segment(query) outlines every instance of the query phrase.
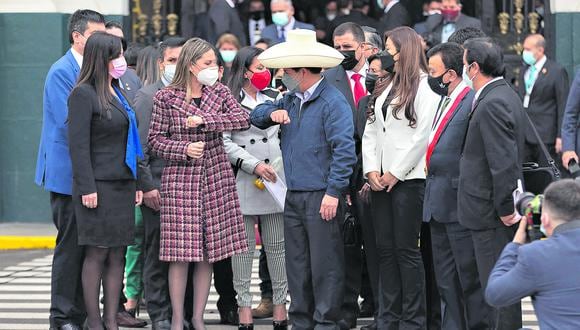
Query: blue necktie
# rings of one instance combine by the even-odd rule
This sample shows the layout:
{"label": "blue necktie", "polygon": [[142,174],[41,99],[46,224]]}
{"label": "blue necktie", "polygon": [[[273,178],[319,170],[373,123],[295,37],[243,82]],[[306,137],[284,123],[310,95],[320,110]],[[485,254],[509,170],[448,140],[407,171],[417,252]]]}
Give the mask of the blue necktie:
{"label": "blue necktie", "polygon": [[129,121],[129,125],[126,149],[125,162],[130,169],[132,173],[135,178],[137,177],[137,156],[142,159],[144,157],[139,138],[135,112],[132,109],[126,100],[121,92],[114,86],[115,92],[128,115]]}

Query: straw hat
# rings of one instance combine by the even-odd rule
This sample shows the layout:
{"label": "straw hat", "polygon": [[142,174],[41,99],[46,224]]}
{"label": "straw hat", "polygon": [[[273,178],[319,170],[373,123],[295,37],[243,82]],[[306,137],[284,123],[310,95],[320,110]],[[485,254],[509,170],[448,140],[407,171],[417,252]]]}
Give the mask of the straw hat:
{"label": "straw hat", "polygon": [[287,37],[287,41],[273,46],[265,50],[258,58],[265,67],[272,68],[298,68],[303,67],[328,68],[336,66],[340,64],[344,57],[340,52],[331,47],[316,41],[316,35],[314,31],[302,29],[296,29],[288,32]]}

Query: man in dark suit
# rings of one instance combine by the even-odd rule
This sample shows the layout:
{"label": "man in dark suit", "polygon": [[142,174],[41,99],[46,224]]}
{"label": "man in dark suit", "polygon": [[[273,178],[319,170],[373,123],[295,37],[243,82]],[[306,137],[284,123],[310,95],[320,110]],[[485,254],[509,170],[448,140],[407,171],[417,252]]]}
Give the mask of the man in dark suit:
{"label": "man in dark suit", "polygon": [[562,159],[563,166],[567,169],[571,159],[573,159],[577,162],[579,161],[578,156],[580,153],[580,132],[578,122],[580,118],[580,69],[576,75],[572,84],[567,101],[563,120],[561,133],[563,150]]}
{"label": "man in dark suit", "polygon": [[[523,44],[524,49],[522,57],[526,66],[522,67],[518,79],[517,91],[523,101],[523,105],[548,150],[561,169],[560,157],[556,155],[562,151],[561,125],[569,89],[569,82],[566,70],[555,62],[547,58],[545,54],[545,38],[537,33],[527,36]],[[531,128],[526,129],[525,161],[539,163],[547,165],[545,157],[542,153],[539,143]]]}
{"label": "man in dark suit", "polygon": [[270,40],[272,45],[286,41],[287,33],[292,30],[297,29],[302,29],[315,30],[313,25],[297,21],[294,17],[294,8],[291,0],[272,0],[270,4],[273,24],[266,26],[262,31],[261,37]]}
{"label": "man in dark suit", "polygon": [[545,191],[542,208],[541,223],[549,239],[536,241],[525,245],[527,238],[526,232],[527,222],[522,220],[513,241],[505,247],[500,258],[492,271],[486,291],[486,300],[492,305],[503,306],[512,304],[527,296],[531,296],[535,311],[541,329],[580,329],[580,276],[576,276],[580,271],[580,207],[580,182],[567,179],[551,183]]}
{"label": "man in dark suit", "polygon": [[329,38],[328,43],[332,45],[332,40],[333,32],[335,28],[343,23],[350,22],[357,24],[361,26],[368,26],[373,28],[377,28],[378,22],[374,19],[370,17],[364,12],[365,8],[368,10],[369,0],[352,0],[352,8],[348,14],[339,16],[334,19],[328,26],[327,35]]}
{"label": "man in dark suit", "polygon": [[238,39],[241,45],[243,46],[247,45],[247,40],[244,27],[241,20],[238,12],[235,7],[235,0],[214,0],[209,9],[207,14],[208,18],[208,40],[210,43],[215,45],[218,39],[222,34],[227,33],[234,34]]}
{"label": "man in dark suit", "polygon": [[407,10],[398,0],[382,0],[382,2],[379,0],[378,4],[383,11],[384,12],[380,19],[378,31],[384,37],[384,33],[397,27],[402,26],[411,26],[411,19]]}
{"label": "man in dark suit", "polygon": [[423,222],[429,222],[435,277],[440,296],[445,306],[440,328],[463,330],[488,328],[486,308],[477,272],[473,243],[470,231],[459,223],[457,215],[457,186],[462,143],[469,123],[469,116],[475,92],[468,87],[462,79],[463,65],[463,48],[455,43],[443,43],[432,48],[428,53],[430,76],[429,80],[432,90],[442,96],[431,131],[427,153],[427,174],[423,213]]}
{"label": "man in dark suit", "polygon": [[[513,225],[519,221],[514,205],[512,194],[522,177],[522,165],[525,137],[525,113],[517,94],[502,77],[505,71],[502,49],[490,39],[476,38],[464,42],[464,72],[476,91],[475,100],[470,115],[469,124],[460,161],[460,172],[458,186],[458,219],[461,225],[471,230],[479,278],[483,291],[487,287],[488,277],[504,246],[513,238],[514,230]],[[508,307],[490,310],[489,324],[491,329],[518,329],[522,326],[520,302]]]}
{"label": "man in dark suit", "polygon": [[[328,82],[336,87],[345,97],[351,107],[354,119],[359,101],[367,95],[365,84],[365,79],[368,66],[363,52],[364,50],[365,37],[364,32],[360,26],[354,23],[348,22],[340,25],[334,30],[333,39],[334,48],[340,51],[345,58],[340,65],[325,71],[323,75]],[[358,298],[360,291],[362,264],[361,246],[359,241],[359,244],[354,246],[345,246],[345,281],[344,300],[342,308],[343,316],[341,323],[342,328],[351,328],[356,327],[356,322],[359,311]]]}
{"label": "man in dark suit", "polygon": [[441,7],[441,14],[436,14],[429,16],[425,23],[428,35],[428,39],[433,46],[443,42],[447,42],[449,37],[456,31],[462,28],[471,27],[481,29],[481,22],[477,19],[461,13],[462,6],[459,0],[443,0]]}
{"label": "man in dark suit", "polygon": [[265,10],[265,6],[263,0],[250,0],[247,5],[247,14],[243,21],[245,31],[249,45],[254,46],[257,41],[261,39],[262,31],[267,25],[271,24],[271,21],[266,18]]}
{"label": "man in dark suit", "polygon": [[82,58],[86,41],[93,32],[105,30],[105,20],[101,14],[91,10],[76,10],[69,19],[68,32],[71,49],[51,66],[46,78],[43,97],[43,123],[36,170],[35,183],[50,192],[50,200],[54,224],[58,231],[52,266],[50,321],[50,329],[79,330],[86,316],[82,294],[81,273],[83,258],[83,248],[78,246],[76,221],[72,203],[72,169],[68,143],[68,130],[67,126],[68,110],[67,100],[71,91],[76,84],[82,63]]}

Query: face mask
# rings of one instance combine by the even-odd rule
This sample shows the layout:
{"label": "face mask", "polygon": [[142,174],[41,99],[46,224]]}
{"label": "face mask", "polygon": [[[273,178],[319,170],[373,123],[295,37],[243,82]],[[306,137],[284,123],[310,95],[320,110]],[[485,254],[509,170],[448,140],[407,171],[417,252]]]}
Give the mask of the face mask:
{"label": "face mask", "polygon": [[282,77],[282,82],[289,92],[290,91],[297,89],[299,86],[300,82],[286,73],[284,73],[284,75]]}
{"label": "face mask", "polygon": [[212,86],[217,82],[219,73],[219,69],[216,65],[215,67],[209,67],[201,70],[197,75],[197,80],[202,84],[208,86]]}
{"label": "face mask", "polygon": [[335,19],[337,15],[336,12],[327,12],[326,16],[329,21],[331,21]]}
{"label": "face mask", "polygon": [[375,88],[377,79],[378,79],[378,75],[374,73],[368,72],[365,78],[365,86],[368,92],[372,94]]}
{"label": "face mask", "polygon": [[385,51],[384,53],[385,54],[380,56],[381,64],[381,68],[392,74],[393,72],[394,74],[394,68],[395,62],[392,55]]}
{"label": "face mask", "polygon": [[289,18],[286,12],[277,12],[272,14],[272,22],[278,26],[284,26],[288,24],[289,20]]}
{"label": "face mask", "polygon": [[172,82],[175,75],[176,67],[176,65],[174,64],[169,64],[165,66],[163,74],[163,78],[169,83],[171,83]]}
{"label": "face mask", "polygon": [[355,52],[354,50],[351,50],[347,51],[343,51],[339,52],[344,56],[343,62],[342,60],[341,65],[346,71],[351,70],[357,65],[359,61],[356,58]]}
{"label": "face mask", "polygon": [[220,50],[220,54],[223,60],[227,63],[231,63],[234,59],[237,53],[237,51],[235,50]]}
{"label": "face mask", "polygon": [[254,72],[251,78],[250,79],[251,84],[258,90],[260,90],[260,91],[264,89],[270,84],[271,80],[271,75],[269,70],[264,70],[266,71],[258,72]]}
{"label": "face mask", "polygon": [[127,69],[127,64],[125,59],[124,56],[121,56],[117,58],[112,60],[111,62],[113,66],[113,67],[110,71],[109,69],[109,73],[114,79],[118,79],[122,76],[123,76]]}
{"label": "face mask", "polygon": [[532,52],[527,50],[524,50],[522,54],[522,58],[525,63],[531,66],[532,65],[534,65],[537,61],[534,56]]}
{"label": "face mask", "polygon": [[446,83],[443,82],[443,76],[449,71],[447,71],[441,75],[437,77],[428,76],[428,83],[433,92],[442,96],[447,96],[448,94],[448,89],[450,82]]}
{"label": "face mask", "polygon": [[253,11],[255,12],[251,12],[251,16],[252,20],[258,21],[262,19],[263,19],[264,15],[264,11]]}
{"label": "face mask", "polygon": [[[468,72],[471,65],[471,64],[464,68],[462,76],[464,82],[472,89],[473,89],[473,83],[472,78],[469,77],[469,73]],[[475,77],[474,75],[473,80]]]}
{"label": "face mask", "polygon": [[385,7],[384,2],[383,4],[383,0],[377,0],[377,4],[380,9],[384,9]]}
{"label": "face mask", "polygon": [[443,9],[442,8],[441,13],[445,21],[454,21],[458,16],[460,12],[460,10]]}

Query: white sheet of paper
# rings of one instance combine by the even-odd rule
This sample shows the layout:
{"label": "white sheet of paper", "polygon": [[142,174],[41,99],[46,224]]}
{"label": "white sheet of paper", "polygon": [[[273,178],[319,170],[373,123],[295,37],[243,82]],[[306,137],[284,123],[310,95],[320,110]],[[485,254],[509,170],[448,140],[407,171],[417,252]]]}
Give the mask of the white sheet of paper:
{"label": "white sheet of paper", "polygon": [[[517,187],[513,192],[512,194],[514,203],[514,209],[519,196],[519,195],[524,193],[522,182],[519,178],[517,181]],[[518,213],[516,208],[516,214],[517,212],[519,216],[519,211]]]}
{"label": "white sheet of paper", "polygon": [[276,176],[276,181],[275,183],[264,180],[263,181],[265,186],[268,191],[273,197],[282,210],[284,209],[285,199],[287,188],[283,180],[277,175]]}

